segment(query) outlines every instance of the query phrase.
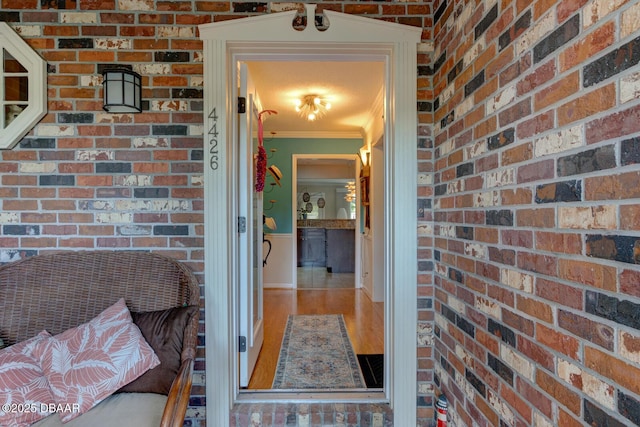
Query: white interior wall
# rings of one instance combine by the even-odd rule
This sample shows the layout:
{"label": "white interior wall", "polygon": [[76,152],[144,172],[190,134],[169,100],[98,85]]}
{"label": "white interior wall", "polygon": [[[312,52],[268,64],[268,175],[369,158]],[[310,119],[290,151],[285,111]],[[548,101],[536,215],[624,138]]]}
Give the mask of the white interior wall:
{"label": "white interior wall", "polygon": [[384,168],[382,144],[372,146],[371,153],[370,197],[371,215],[371,227],[370,234],[372,241],[371,266],[372,278],[372,299],[375,303],[384,301],[385,288],[384,285],[384,185]]}
{"label": "white interior wall", "polygon": [[[294,236],[290,233],[284,234],[266,234],[266,238],[271,242],[272,248],[271,252],[264,267],[263,274],[263,288],[291,288],[294,286],[293,273],[294,269],[290,264],[289,260],[295,259],[296,255],[291,252],[294,245]],[[265,243],[264,248],[265,254],[267,249],[267,245]]]}

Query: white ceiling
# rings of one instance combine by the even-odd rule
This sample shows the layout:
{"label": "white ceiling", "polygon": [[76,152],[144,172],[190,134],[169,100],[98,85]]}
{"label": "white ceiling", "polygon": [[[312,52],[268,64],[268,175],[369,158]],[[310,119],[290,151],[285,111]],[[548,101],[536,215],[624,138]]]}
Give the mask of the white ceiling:
{"label": "white ceiling", "polygon": [[[381,111],[384,77],[383,62],[276,62],[256,61],[248,63],[249,72],[253,80],[263,108],[277,111],[277,115],[263,115],[265,139],[271,135],[277,137],[359,137],[377,108]],[[295,110],[295,101],[306,94],[315,94],[325,97],[331,104],[331,108],[325,116],[313,122],[301,118]]]}

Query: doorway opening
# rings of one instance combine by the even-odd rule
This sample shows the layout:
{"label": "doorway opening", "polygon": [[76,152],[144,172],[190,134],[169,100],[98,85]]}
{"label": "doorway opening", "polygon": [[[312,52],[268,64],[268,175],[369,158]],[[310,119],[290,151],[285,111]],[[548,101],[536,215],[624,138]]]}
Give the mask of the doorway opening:
{"label": "doorway opening", "polygon": [[356,155],[322,154],[295,154],[292,159],[293,169],[292,181],[294,184],[292,194],[294,205],[293,234],[296,238],[295,246],[296,262],[295,289],[353,289],[362,287],[361,272],[363,261],[361,254],[361,214],[362,208],[359,184],[360,168],[360,157]]}
{"label": "doorway opening", "polygon": [[[368,392],[381,392],[384,384],[384,300],[374,301],[370,288],[371,281],[366,282],[369,288],[363,287],[363,271],[371,272],[371,260],[362,260],[361,240],[372,237],[363,235],[362,230],[364,207],[361,202],[361,189],[355,185],[361,177],[361,156],[352,154],[291,154],[291,177],[283,176],[281,182],[291,181],[291,200],[292,232],[279,235],[280,240],[292,239],[291,260],[284,259],[278,251],[279,244],[272,253],[278,261],[274,268],[280,271],[293,264],[296,271],[292,288],[268,284],[271,269],[267,269],[263,297],[264,341],[249,383],[245,391],[270,390],[275,379],[282,377],[276,372],[287,372],[281,360],[288,315],[339,315],[343,317],[355,360],[362,375]],[[326,372],[317,369],[307,377],[311,381],[304,386],[306,390],[321,387],[327,380]],[[269,147],[284,148],[280,145],[267,143]],[[267,235],[267,239],[277,241],[274,235]],[[361,147],[359,143],[353,145],[357,151]],[[316,145],[315,150],[323,151]]]}
{"label": "doorway opening", "polygon": [[[398,425],[416,425],[416,344],[417,310],[406,310],[416,303],[416,256],[417,252],[416,185],[417,165],[415,159],[417,132],[416,95],[416,45],[421,35],[421,29],[324,10],[330,24],[329,30],[319,32],[311,24],[303,31],[294,31],[290,24],[297,18],[295,11],[200,26],[200,34],[204,41],[205,93],[205,261],[206,284],[204,288],[206,329],[207,423],[214,425],[227,425],[230,408],[237,402],[287,402],[310,399],[316,402],[353,401],[362,402],[387,401],[394,411],[394,422]],[[237,358],[239,347],[236,318],[238,276],[236,255],[237,222],[235,168],[237,157],[235,110],[236,67],[239,62],[266,58],[270,60],[312,59],[326,62],[354,57],[384,62],[386,84],[383,156],[384,170],[384,225],[384,288],[387,304],[385,316],[385,354],[389,362],[385,380],[384,396],[317,393],[278,395],[260,393],[248,395],[239,392],[237,376]],[[315,5],[306,4],[307,16],[315,16]]]}
{"label": "doorway opening", "polygon": [[[263,147],[266,154],[267,169],[277,168],[277,179],[271,174],[266,175],[262,207],[267,220],[265,224],[266,258],[262,299],[263,313],[256,316],[256,332],[263,324],[264,336],[260,353],[247,359],[256,360],[255,369],[241,363],[241,395],[248,390],[271,390],[274,379],[294,369],[293,359],[282,363],[288,316],[317,315],[343,315],[354,358],[363,354],[384,355],[384,296],[374,303],[371,291],[372,259],[361,257],[362,240],[373,241],[374,233],[380,249],[384,246],[383,226],[374,232],[363,233],[364,212],[370,209],[362,203],[361,173],[370,160],[370,141],[383,138],[384,62],[368,58],[334,57],[328,62],[319,57],[283,56],[279,60],[261,59],[240,62],[240,97],[246,97],[248,106],[257,99],[266,115],[262,124]],[[310,93],[317,94],[333,105],[322,117],[309,120],[294,107]],[[316,366],[304,379],[297,377],[301,391],[323,387],[328,377],[318,360],[304,360],[305,366]],[[363,287],[361,271],[367,271],[367,287]],[[377,165],[376,173],[384,174],[384,166]],[[247,346],[247,353],[255,352],[258,348]],[[240,113],[240,124],[246,121],[245,115]],[[337,380],[332,388],[337,389],[342,385]],[[382,377],[381,371],[379,362],[376,375]],[[241,213],[251,211],[240,206]],[[354,370],[364,370],[359,363]],[[245,81],[249,91],[244,93]],[[261,241],[259,235],[251,240]],[[254,137],[248,143],[254,145]],[[377,214],[385,214],[382,208]]]}

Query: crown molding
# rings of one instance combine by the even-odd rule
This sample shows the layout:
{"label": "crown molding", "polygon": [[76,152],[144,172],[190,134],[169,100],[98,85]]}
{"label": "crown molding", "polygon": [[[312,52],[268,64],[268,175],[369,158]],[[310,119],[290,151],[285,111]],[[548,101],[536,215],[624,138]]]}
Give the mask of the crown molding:
{"label": "crown molding", "polygon": [[363,134],[359,131],[284,131],[280,132],[275,132],[271,135],[274,138],[318,139],[363,139]]}

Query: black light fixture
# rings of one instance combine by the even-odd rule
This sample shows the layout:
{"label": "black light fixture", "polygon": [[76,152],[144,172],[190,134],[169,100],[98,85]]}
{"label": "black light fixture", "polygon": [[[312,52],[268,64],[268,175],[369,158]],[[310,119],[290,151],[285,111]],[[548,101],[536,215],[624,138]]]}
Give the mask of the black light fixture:
{"label": "black light fixture", "polygon": [[127,69],[105,69],[103,72],[103,109],[108,112],[113,113],[138,113],[142,111],[141,80],[141,76],[137,73]]}

